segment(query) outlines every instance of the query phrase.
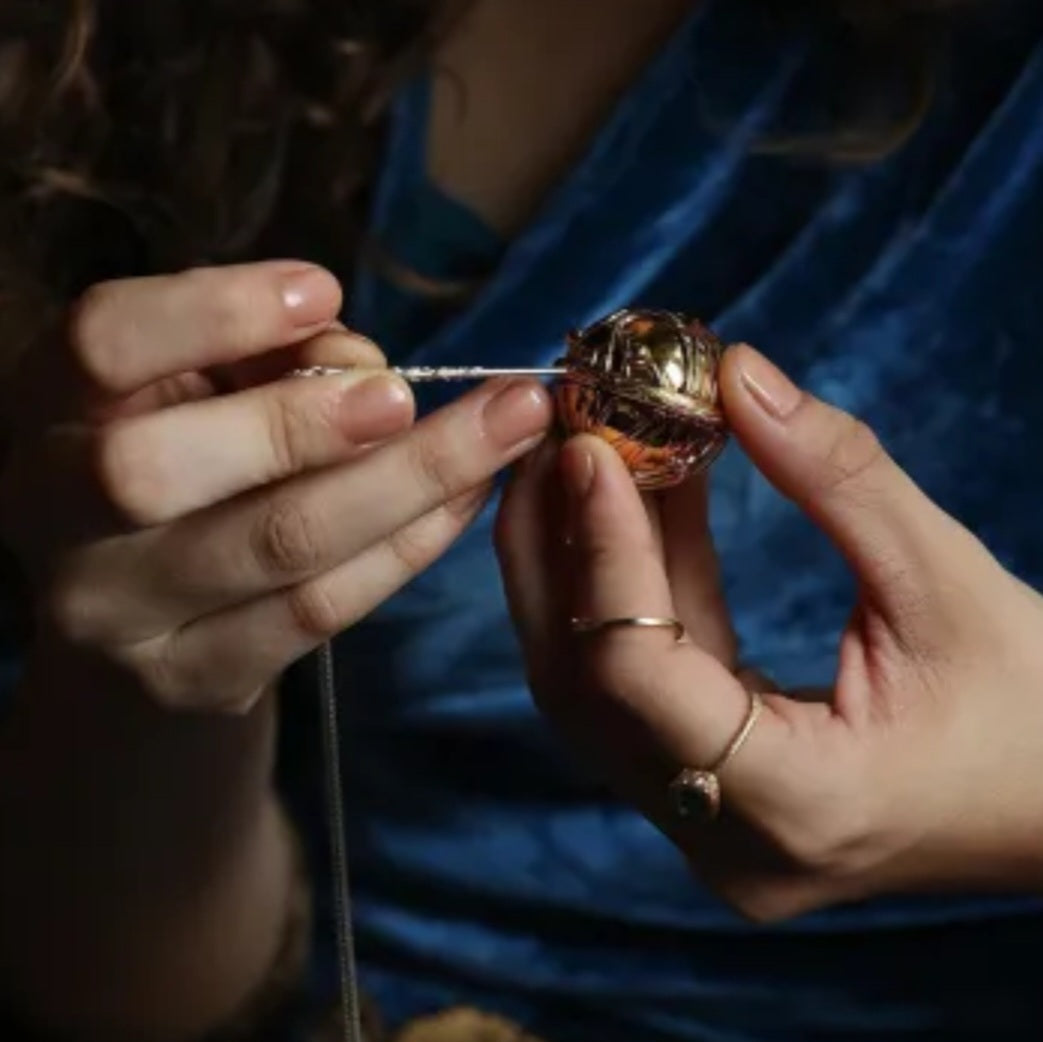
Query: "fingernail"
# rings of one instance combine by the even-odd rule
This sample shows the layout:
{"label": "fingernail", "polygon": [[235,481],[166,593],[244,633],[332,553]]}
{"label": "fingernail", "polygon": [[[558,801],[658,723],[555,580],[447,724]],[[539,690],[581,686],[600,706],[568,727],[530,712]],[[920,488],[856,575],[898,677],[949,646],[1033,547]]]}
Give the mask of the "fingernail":
{"label": "fingernail", "polygon": [[784,420],[795,411],[802,398],[802,392],[779,369],[760,353],[748,347],[743,358],[741,369],[741,377],[743,384],[760,407],[776,419]]}
{"label": "fingernail", "polygon": [[354,441],[362,443],[378,440],[401,431],[411,410],[412,395],[406,383],[392,374],[383,373],[367,379],[348,388],[342,397],[339,408],[343,427]]}
{"label": "fingernail", "polygon": [[522,442],[530,440],[546,431],[551,421],[551,411],[548,395],[542,386],[530,381],[516,381],[508,384],[497,392],[485,405],[483,415],[484,427],[488,434],[505,448],[510,448]]}
{"label": "fingernail", "polygon": [[561,453],[561,468],[566,489],[570,496],[576,500],[581,500],[588,495],[594,483],[595,467],[593,456],[587,448],[575,445],[567,445]]}
{"label": "fingernail", "polygon": [[595,476],[595,465],[593,456],[587,448],[573,443],[566,443],[561,452],[559,462],[560,473],[566,496],[565,527],[562,540],[566,551],[573,551],[577,543],[577,533],[581,530],[583,503],[593,487]]}
{"label": "fingernail", "polygon": [[335,318],[341,304],[341,291],[338,283],[332,275],[320,268],[306,268],[283,276],[282,284],[282,300],[292,323],[300,329],[326,323]]}

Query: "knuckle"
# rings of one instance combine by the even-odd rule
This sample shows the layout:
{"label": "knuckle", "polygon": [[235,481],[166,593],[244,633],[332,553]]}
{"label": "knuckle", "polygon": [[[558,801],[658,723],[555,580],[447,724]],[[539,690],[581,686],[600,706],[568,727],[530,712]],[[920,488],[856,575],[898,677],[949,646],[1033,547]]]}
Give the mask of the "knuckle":
{"label": "knuckle", "polygon": [[814,878],[825,879],[843,876],[855,871],[864,860],[867,850],[875,845],[874,830],[870,822],[867,801],[854,790],[844,787],[842,794],[836,791],[821,794],[815,806],[806,807],[800,823],[790,822],[788,827],[778,831],[775,838],[779,849],[786,860],[803,874]]}
{"label": "knuckle", "polygon": [[491,492],[491,486],[487,484],[482,484],[448,501],[444,508],[451,523],[452,530],[456,531],[471,521],[483,508],[487,502]]}
{"label": "knuckle", "polygon": [[136,676],[150,700],[165,710],[183,712],[198,708],[201,700],[188,679],[183,668],[165,654],[135,661],[130,667],[131,672]]}
{"label": "knuckle", "polygon": [[387,544],[392,555],[406,574],[413,575],[423,570],[436,555],[442,540],[441,536],[446,527],[445,520],[448,516],[444,507],[434,513],[397,531],[388,537]]}
{"label": "knuckle", "polygon": [[323,551],[324,543],[317,520],[294,499],[289,497],[276,500],[262,516],[253,540],[255,554],[265,571],[279,578],[309,575],[320,568],[324,557]]}
{"label": "knuckle", "polygon": [[346,621],[327,582],[321,581],[313,581],[291,588],[286,594],[288,611],[298,631],[310,641],[327,639],[342,630]]}
{"label": "knuckle", "polygon": [[466,483],[462,478],[458,459],[447,439],[420,434],[409,440],[409,457],[412,470],[419,484],[428,491],[436,502],[444,503],[457,497]]}
{"label": "knuckle", "polygon": [[[648,670],[647,636],[621,630],[612,630],[600,635],[591,645],[585,659],[585,678],[590,687],[621,705],[639,711],[648,704],[657,701],[661,695],[655,691],[656,679]],[[647,642],[640,642],[643,636]]]}
{"label": "knuckle", "polygon": [[107,508],[115,513],[117,520],[134,528],[151,526],[165,519],[162,507],[162,481],[160,470],[149,457],[148,448],[137,425],[129,422],[113,422],[97,432],[93,439],[91,465],[95,483]]}
{"label": "knuckle", "polygon": [[311,414],[296,397],[290,398],[279,394],[266,400],[266,426],[272,455],[278,475],[284,476],[298,473],[306,468],[311,455],[312,429]]}
{"label": "knuckle", "polygon": [[431,564],[473,518],[486,499],[488,489],[484,486],[471,490],[450,500],[429,514],[391,534],[387,540],[388,549],[406,574],[415,575]]}
{"label": "knuckle", "polygon": [[177,641],[171,636],[131,650],[125,656],[125,666],[141,686],[148,698],[164,710],[175,712],[195,711],[204,707],[205,701],[203,693],[206,689],[195,669],[177,654]]}
{"label": "knuckle", "polygon": [[100,637],[104,628],[101,609],[102,603],[91,585],[82,583],[70,574],[62,574],[54,579],[41,598],[40,608],[44,623],[64,640],[74,647],[84,647],[95,643]]}
{"label": "knuckle", "polygon": [[183,714],[198,713],[227,716],[241,716],[249,712],[262,692],[261,686],[251,686],[248,677],[232,683],[215,679],[210,663],[191,653],[180,639],[177,630],[123,651],[122,664],[151,702],[166,712]]}
{"label": "knuckle", "polygon": [[427,560],[426,548],[423,541],[414,530],[404,529],[393,534],[388,540],[388,546],[401,571],[408,575],[415,575],[423,569]]}
{"label": "knuckle", "polygon": [[451,528],[455,528],[447,505],[388,536],[388,549],[407,575],[415,575],[427,567],[438,554]]}
{"label": "knuckle", "polygon": [[253,289],[244,273],[196,269],[183,275],[187,294],[202,303],[201,318],[206,337],[212,342],[235,351],[248,349],[256,338],[255,333],[258,322],[263,319],[264,308],[259,308],[259,296]]}
{"label": "knuckle", "polygon": [[818,491],[823,494],[835,494],[862,483],[873,473],[886,458],[886,454],[875,432],[862,420],[846,414],[840,414],[841,418],[826,450],[823,468],[823,474]]}
{"label": "knuckle", "polygon": [[880,547],[867,549],[867,559],[871,559],[873,572],[879,587],[890,591],[887,620],[875,619],[870,623],[872,636],[886,629],[886,636],[914,660],[919,660],[922,651],[942,651],[926,635],[944,626],[945,607],[949,600],[930,583],[925,581],[916,561],[900,547]]}
{"label": "knuckle", "polygon": [[119,323],[113,323],[110,317],[117,308],[117,299],[121,293],[117,282],[102,282],[89,287],[72,306],[67,323],[67,343],[74,365],[92,383],[102,388],[121,389],[117,361],[120,355],[117,339],[120,334]]}

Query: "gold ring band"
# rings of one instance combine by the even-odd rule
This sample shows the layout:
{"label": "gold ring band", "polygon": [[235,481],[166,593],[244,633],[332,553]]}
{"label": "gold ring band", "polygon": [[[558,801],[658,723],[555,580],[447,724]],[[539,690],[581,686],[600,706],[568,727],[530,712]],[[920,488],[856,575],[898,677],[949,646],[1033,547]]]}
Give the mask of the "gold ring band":
{"label": "gold ring band", "polygon": [[685,627],[679,619],[671,617],[619,617],[604,619],[582,618],[571,618],[570,623],[572,631],[577,634],[592,635],[608,629],[625,627],[664,628],[673,630],[676,643],[683,643],[686,638]]}
{"label": "gold ring band", "polygon": [[719,815],[721,799],[721,788],[719,774],[743,746],[751,733],[764,707],[763,699],[759,692],[750,690],[749,694],[749,708],[739,729],[715,762],[706,768],[684,768],[674,779],[668,788],[675,814],[683,820],[697,820],[704,823],[712,821]]}

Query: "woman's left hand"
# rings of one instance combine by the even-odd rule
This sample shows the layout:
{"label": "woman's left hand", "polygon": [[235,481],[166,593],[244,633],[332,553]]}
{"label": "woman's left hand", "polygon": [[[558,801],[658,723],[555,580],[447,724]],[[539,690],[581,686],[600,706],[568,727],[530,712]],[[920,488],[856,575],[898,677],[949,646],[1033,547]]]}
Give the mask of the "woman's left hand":
{"label": "woman's left hand", "polygon": [[[701,480],[643,501],[614,449],[587,435],[538,454],[520,469],[502,504],[497,539],[508,597],[523,642],[536,701],[581,751],[594,755],[609,780],[673,840],[708,884],[749,918],[771,920],[879,893],[953,888],[1043,890],[1043,598],[1006,571],[972,534],[930,501],[889,457],[864,424],[798,390],[757,352],[742,346],[727,351],[721,371],[722,400],[733,432],[752,460],[780,492],[798,504],[832,539],[857,577],[860,595],[842,640],[833,690],[789,694],[738,667],[735,642],[718,584]],[[746,741],[719,773],[722,813],[711,822],[679,818],[669,797],[670,783],[682,769],[711,766],[737,733],[751,706],[750,690],[762,691],[764,707]],[[691,641],[677,644],[669,630],[617,627],[586,635],[571,632],[571,617],[602,619],[640,616],[679,617]]]}

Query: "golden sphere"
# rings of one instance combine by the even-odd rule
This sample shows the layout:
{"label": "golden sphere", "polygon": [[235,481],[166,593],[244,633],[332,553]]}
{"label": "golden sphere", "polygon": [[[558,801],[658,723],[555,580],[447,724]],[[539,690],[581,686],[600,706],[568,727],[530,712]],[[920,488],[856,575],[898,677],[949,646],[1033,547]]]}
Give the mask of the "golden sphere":
{"label": "golden sphere", "polygon": [[719,402],[717,372],[725,345],[697,319],[678,313],[656,310],[624,309],[568,335],[566,356],[558,362],[567,372],[556,381],[555,396],[559,419],[568,434],[589,433],[602,438],[618,450],[640,489],[651,490],[675,486],[710,465],[727,443],[727,428]]}

